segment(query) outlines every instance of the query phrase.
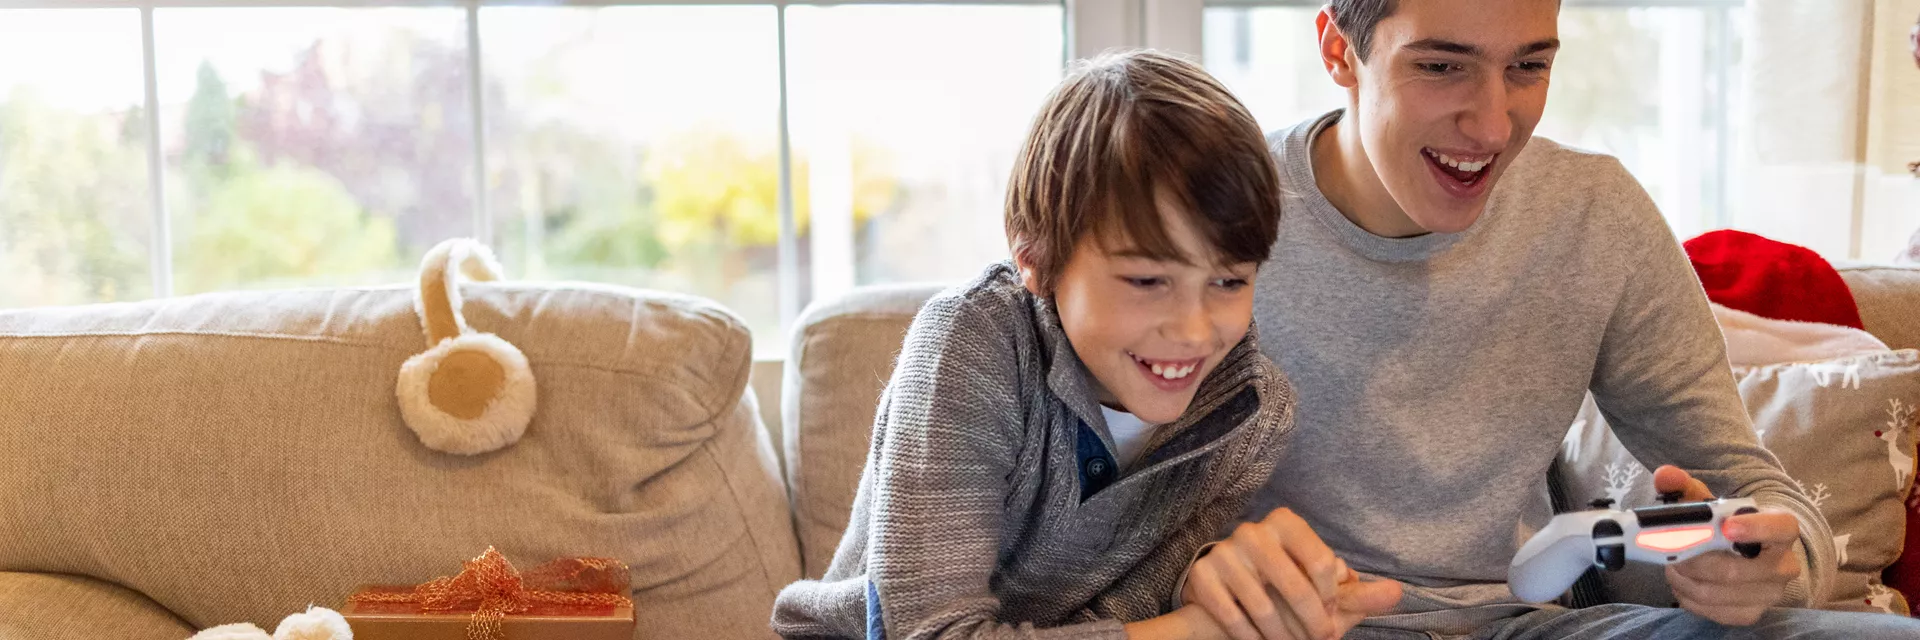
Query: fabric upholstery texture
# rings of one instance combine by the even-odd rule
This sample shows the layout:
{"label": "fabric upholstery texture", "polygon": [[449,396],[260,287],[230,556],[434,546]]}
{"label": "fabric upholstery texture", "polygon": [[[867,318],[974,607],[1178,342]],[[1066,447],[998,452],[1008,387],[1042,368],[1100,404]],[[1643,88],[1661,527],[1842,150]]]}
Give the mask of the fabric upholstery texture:
{"label": "fabric upholstery texture", "polygon": [[1896,266],[1849,264],[1838,264],[1838,270],[1852,292],[1866,329],[1894,349],[1920,348],[1920,266]]}
{"label": "fabric upholstery texture", "polygon": [[716,305],[696,298],[604,287],[470,283],[463,288],[468,321],[515,344],[528,355],[539,384],[540,404],[523,440],[498,452],[461,457],[427,449],[401,422],[394,389],[401,362],[424,347],[408,288],[345,289],[218,294],[140,303],[0,312],[0,442],[0,553],[0,570],[85,575],[138,591],[196,628],[241,621],[269,626],[311,603],[335,606],[360,583],[417,583],[456,571],[491,544],[524,567],[562,556],[613,556],[632,565],[638,627],[649,637],[766,637],[768,612],[777,589],[799,577],[798,556],[775,455],[747,386],[751,340],[740,321]]}
{"label": "fabric upholstery texture", "polygon": [[139,593],[98,580],[66,574],[0,572],[0,626],[0,638],[30,640],[180,640],[196,632],[187,623]]}

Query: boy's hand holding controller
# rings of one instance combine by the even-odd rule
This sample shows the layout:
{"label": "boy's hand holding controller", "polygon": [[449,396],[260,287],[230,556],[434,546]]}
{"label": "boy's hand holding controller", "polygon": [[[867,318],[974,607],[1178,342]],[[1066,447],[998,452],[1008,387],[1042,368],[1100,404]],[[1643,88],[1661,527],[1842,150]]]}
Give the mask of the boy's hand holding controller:
{"label": "boy's hand holding controller", "polygon": [[[1269,514],[1264,520],[1240,524],[1230,538],[1217,544],[1194,564],[1181,597],[1188,605],[1178,613],[1191,617],[1200,608],[1232,640],[1302,640],[1341,637],[1367,616],[1387,613],[1398,602],[1402,585],[1390,580],[1362,582],[1299,517],[1283,507]],[[1762,544],[1761,554],[1751,560],[1731,553],[1710,553],[1666,566],[1667,577],[1681,608],[1725,625],[1749,626],[1782,597],[1788,584],[1802,572],[1799,560],[1788,553],[1801,534],[1797,518],[1783,511],[1765,510],[1726,519],[1722,534],[1732,542]],[[1703,483],[1676,467],[1663,465],[1654,476],[1658,493],[1680,492],[1685,502],[1705,502],[1715,498]]]}
{"label": "boy's hand holding controller", "polygon": [[1627,509],[1596,503],[1596,510],[1560,514],[1521,547],[1511,564],[1509,584],[1515,596],[1526,602],[1545,602],[1558,597],[1592,566],[1619,569],[1628,561],[1662,564],[1680,608],[1726,626],[1754,625],[1766,610],[1780,600],[1789,582],[1802,571],[1798,559],[1788,552],[1799,537],[1799,522],[1791,513],[1764,510],[1750,498],[1716,500],[1703,483],[1676,467],[1664,466],[1655,472],[1655,486],[1666,506]]}
{"label": "boy's hand holding controller", "polygon": [[1185,614],[1199,608],[1233,640],[1331,640],[1339,638],[1368,616],[1388,612],[1400,601],[1401,585],[1393,580],[1363,581],[1316,535],[1305,521],[1288,509],[1280,508],[1258,522],[1241,523],[1229,538],[1216,544],[1192,566],[1181,597],[1188,605],[1180,611]]}
{"label": "boy's hand holding controller", "polygon": [[[1729,517],[1724,522],[1722,533],[1728,540],[1738,543],[1761,543],[1761,554],[1751,560],[1731,553],[1709,553],[1666,566],[1666,576],[1680,606],[1693,613],[1725,625],[1746,626],[1757,622],[1762,613],[1781,599],[1789,582],[1801,574],[1801,562],[1789,552],[1800,536],[1799,519],[1784,511],[1766,510],[1763,506],[1763,512]],[[1662,493],[1681,492],[1685,502],[1709,501],[1715,498],[1703,483],[1676,467],[1669,465],[1657,469],[1654,479],[1656,492]]]}

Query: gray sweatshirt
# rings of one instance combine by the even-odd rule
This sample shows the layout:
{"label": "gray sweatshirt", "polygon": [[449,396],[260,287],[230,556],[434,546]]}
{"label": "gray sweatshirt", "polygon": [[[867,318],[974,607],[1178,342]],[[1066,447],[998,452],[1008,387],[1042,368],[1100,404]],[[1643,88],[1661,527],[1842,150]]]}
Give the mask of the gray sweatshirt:
{"label": "gray sweatshirt", "polygon": [[936,638],[1126,638],[1122,623],[1157,616],[1172,607],[1168,594],[1197,549],[1236,521],[1251,495],[1266,483],[1292,424],[1292,391],[1249,334],[1201,384],[1185,416],[1154,431],[1138,464],[1123,475],[1109,452],[1115,450],[1086,369],[1068,342],[1051,305],[1027,292],[1010,264],[1001,262],[973,281],[936,296],[916,315],[878,409],[868,456],[848,526],[823,580],[797,582],[780,592],[773,613],[773,630],[787,637],[868,638],[869,615],[879,613],[888,640]]}
{"label": "gray sweatshirt", "polygon": [[1826,522],[1754,436],[1730,371],[1721,334],[1689,262],[1649,196],[1616,159],[1534,138],[1496,186],[1482,218],[1462,233],[1388,239],[1372,235],[1345,218],[1316,187],[1308,141],[1342,115],[1338,111],[1270,136],[1287,196],[1278,244],[1257,285],[1256,316],[1262,346],[1290,377],[1299,398],[1296,433],[1271,481],[1248,511],[1249,519],[1278,506],[1291,507],[1357,570],[1408,583],[1396,615],[1369,619],[1368,625],[1453,633],[1526,611],[1503,584],[1517,545],[1550,516],[1543,480],[1589,390],[1622,442],[1649,468],[1671,463],[1693,474],[1720,497],[1748,496],[1799,516],[1807,571],[1790,588],[1787,606],[1821,602],[1836,565]]}

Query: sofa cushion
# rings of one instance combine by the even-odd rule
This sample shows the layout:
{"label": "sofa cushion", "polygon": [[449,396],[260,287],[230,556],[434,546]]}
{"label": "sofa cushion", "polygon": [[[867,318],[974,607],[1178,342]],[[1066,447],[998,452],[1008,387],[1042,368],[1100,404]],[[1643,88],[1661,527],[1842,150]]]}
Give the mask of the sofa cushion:
{"label": "sofa cushion", "polygon": [[1864,328],[1894,349],[1920,348],[1920,289],[1920,266],[1895,266],[1848,263],[1838,263],[1836,267],[1852,292],[1864,323]]}
{"label": "sofa cushion", "polygon": [[744,394],[750,355],[748,334],[737,319],[705,300],[606,287],[465,284],[466,316],[477,330],[496,333],[526,352],[539,386],[539,406],[524,439],[502,451],[468,457],[427,450],[402,423],[394,393],[397,369],[426,344],[407,288],[231,293],[129,304],[0,312],[0,475],[0,570],[71,573],[126,585],[200,628],[239,621],[268,626],[311,603],[335,606],[360,583],[414,583],[459,571],[462,562],[492,545],[523,566],[566,555],[611,555],[631,564],[640,629],[666,637],[765,637],[772,596],[800,573],[791,522],[770,443],[758,425],[753,396]]}
{"label": "sofa cushion", "polygon": [[865,460],[879,396],[893,372],[894,363],[908,327],[924,302],[943,288],[930,285],[910,285],[859,289],[840,299],[820,302],[809,307],[796,325],[783,378],[782,410],[787,471],[806,576],[815,579],[823,575],[847,526]]}
{"label": "sofa cushion", "polygon": [[[1908,613],[1904,599],[1880,583],[1882,572],[1900,555],[1904,542],[1905,502],[1912,484],[1916,416],[1920,414],[1920,351],[1900,350],[1814,362],[1735,368],[1739,390],[1762,442],[1828,519],[1840,563],[1825,609]],[[1570,503],[1583,504],[1594,498],[1610,498],[1626,508],[1656,504],[1650,472],[1617,440],[1589,396],[1563,448],[1562,478]],[[1659,566],[1634,564],[1621,571],[1602,574],[1610,600],[1661,606],[1671,605],[1671,591]]]}
{"label": "sofa cushion", "polygon": [[59,574],[0,572],[0,623],[0,638],[46,640],[96,640],[106,638],[121,640],[181,640],[195,633],[194,628],[141,594],[109,583],[79,576]]}

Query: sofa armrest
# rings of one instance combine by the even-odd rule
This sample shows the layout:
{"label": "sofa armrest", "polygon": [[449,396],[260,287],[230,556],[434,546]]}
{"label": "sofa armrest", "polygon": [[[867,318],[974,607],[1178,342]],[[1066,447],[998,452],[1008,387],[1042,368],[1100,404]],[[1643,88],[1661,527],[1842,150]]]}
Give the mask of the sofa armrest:
{"label": "sofa armrest", "polygon": [[85,577],[63,574],[0,572],[0,634],[0,638],[30,638],[38,640],[91,640],[101,638],[136,640],[183,640],[197,631],[172,613],[140,593],[109,583]]}

